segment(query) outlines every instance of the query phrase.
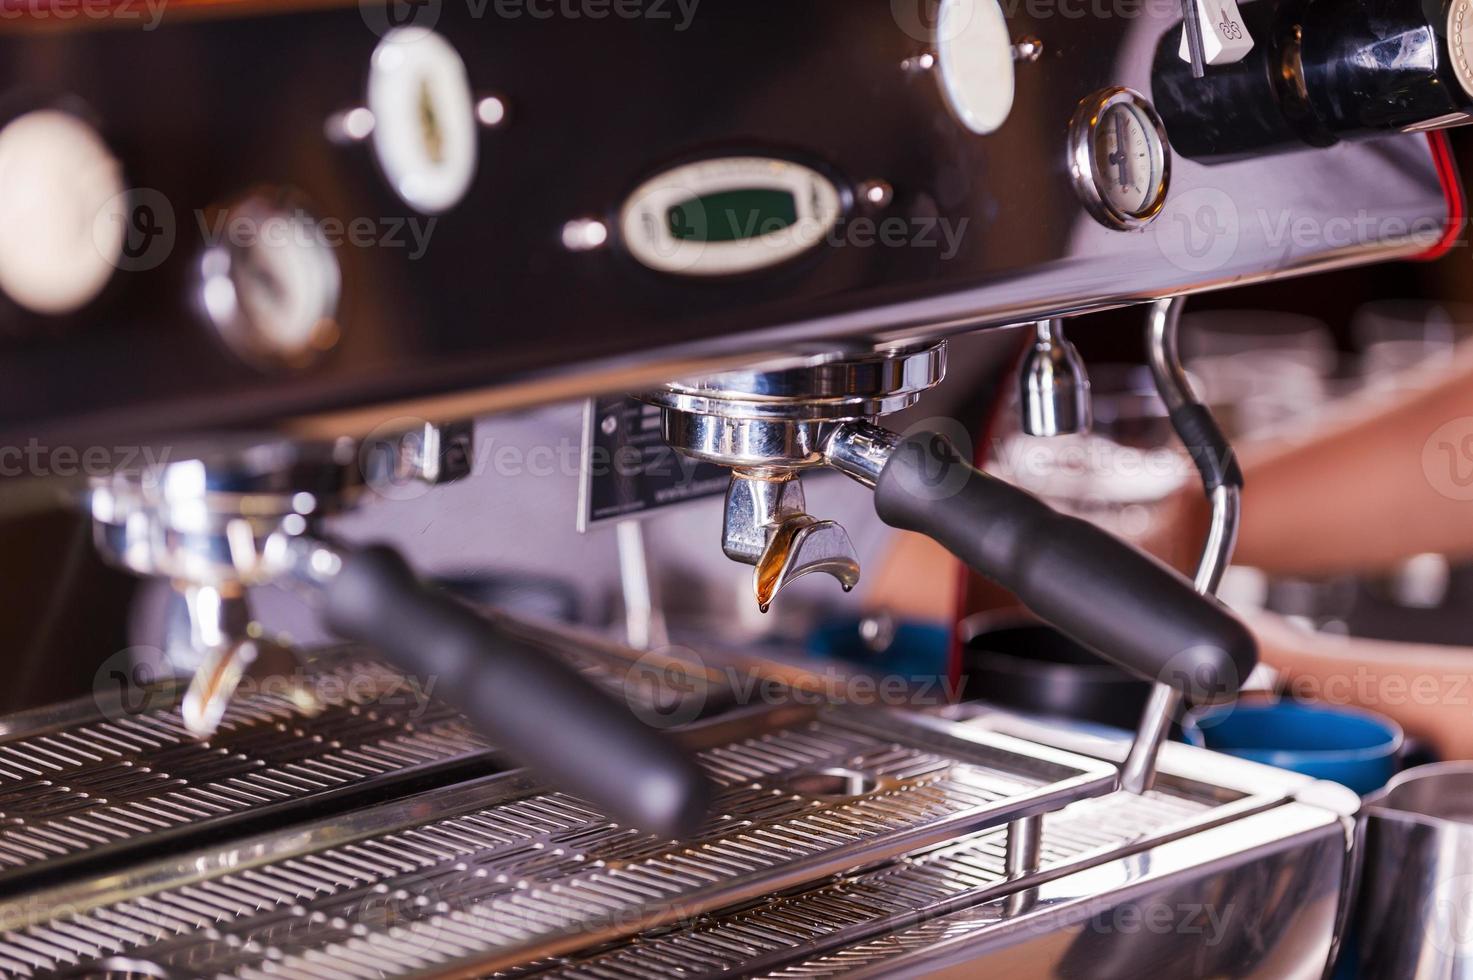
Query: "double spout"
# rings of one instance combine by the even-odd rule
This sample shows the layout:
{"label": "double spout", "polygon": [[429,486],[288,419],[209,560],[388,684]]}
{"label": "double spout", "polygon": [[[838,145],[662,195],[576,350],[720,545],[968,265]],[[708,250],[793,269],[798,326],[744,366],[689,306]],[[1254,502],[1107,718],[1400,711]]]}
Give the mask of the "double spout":
{"label": "double spout", "polygon": [[789,583],[807,574],[823,572],[837,579],[846,593],[859,582],[859,563],[846,529],[833,520],[820,520],[807,513],[801,478],[794,471],[769,473],[758,470],[738,470],[734,472],[726,496],[722,544],[724,553],[731,559],[755,566],[752,586],[761,612],[767,612],[776,593]]}
{"label": "double spout", "polygon": [[[885,524],[931,536],[976,571],[1007,588],[1038,615],[1122,668],[1198,701],[1229,696],[1256,664],[1256,644],[1247,629],[1216,601],[1200,594],[1178,573],[1093,524],[1055,511],[1028,493],[975,468],[942,434],[924,431],[897,434],[877,424],[876,417],[910,404],[940,376],[911,369],[924,353],[938,369],[945,361],[934,349],[880,351],[858,360],[847,373],[836,360],[816,363],[805,390],[802,369],[784,369],[774,380],[752,372],[672,385],[641,397],[662,408],[663,430],[676,449],[701,460],[725,463],[735,469],[722,540],[728,555],[759,565],[755,589],[759,603],[771,602],[772,591],[806,571],[824,570],[851,588],[859,575],[847,537],[836,525],[811,533],[826,546],[777,560],[782,529],[825,526],[801,513],[801,495],[792,486],[801,472],[819,467],[835,469],[873,490],[877,514]],[[1055,406],[1080,398],[1088,383],[1064,359],[1054,376],[1068,381]],[[1062,335],[1053,327],[1039,333],[1053,359],[1063,350]],[[763,565],[790,568],[763,586]],[[876,369],[873,359],[897,361],[890,372]],[[723,438],[687,438],[717,431]],[[772,447],[766,459],[752,449]]]}

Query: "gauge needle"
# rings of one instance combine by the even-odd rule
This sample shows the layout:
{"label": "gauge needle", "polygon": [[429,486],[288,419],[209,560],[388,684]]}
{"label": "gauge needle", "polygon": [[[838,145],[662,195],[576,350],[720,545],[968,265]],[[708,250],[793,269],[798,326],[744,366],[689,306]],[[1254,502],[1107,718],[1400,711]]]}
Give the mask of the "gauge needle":
{"label": "gauge needle", "polygon": [[1121,189],[1131,187],[1127,146],[1129,138],[1128,125],[1123,114],[1116,112],[1115,121],[1116,151],[1110,155],[1109,160],[1117,166]]}

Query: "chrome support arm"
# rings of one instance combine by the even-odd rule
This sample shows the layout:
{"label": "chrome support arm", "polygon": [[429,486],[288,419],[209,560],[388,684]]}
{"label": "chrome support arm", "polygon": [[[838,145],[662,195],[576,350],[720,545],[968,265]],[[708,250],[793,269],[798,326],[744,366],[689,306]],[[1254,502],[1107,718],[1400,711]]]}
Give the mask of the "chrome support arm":
{"label": "chrome support arm", "polygon": [[[1211,508],[1210,525],[1194,581],[1194,588],[1203,595],[1214,596],[1235,547],[1240,513],[1241,477],[1227,455],[1231,447],[1219,436],[1220,446],[1198,445],[1200,434],[1184,427],[1184,410],[1205,414],[1207,410],[1194,391],[1179,357],[1178,328],[1184,297],[1159,300],[1152,305],[1148,326],[1149,363],[1159,392],[1177,430],[1191,453],[1220,453],[1224,457],[1215,461],[1226,477],[1215,481],[1208,477],[1210,469],[1201,458],[1197,460]],[[1150,789],[1155,777],[1158,756],[1181,698],[1177,688],[1159,681],[1154,687],[1128,755],[1121,769],[1120,788],[1137,795]]]}

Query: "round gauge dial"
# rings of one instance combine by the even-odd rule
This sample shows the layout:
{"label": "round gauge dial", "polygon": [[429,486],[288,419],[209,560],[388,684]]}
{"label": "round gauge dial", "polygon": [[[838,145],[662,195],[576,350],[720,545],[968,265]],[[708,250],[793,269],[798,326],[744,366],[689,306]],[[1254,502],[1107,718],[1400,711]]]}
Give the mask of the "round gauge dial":
{"label": "round gauge dial", "polygon": [[249,196],[230,208],[223,226],[233,230],[226,240],[207,248],[200,261],[200,296],[205,313],[227,345],[245,360],[265,367],[302,367],[334,345],[338,337],[337,312],[341,283],[338,261],[314,218],[288,195],[260,193]]}
{"label": "round gauge dial", "polygon": [[1468,0],[1456,0],[1448,6],[1447,21],[1448,50],[1455,74],[1465,93],[1473,97],[1473,4]]}
{"label": "round gauge dial", "polygon": [[1136,228],[1152,220],[1163,206],[1169,182],[1169,156],[1161,120],[1145,98],[1128,89],[1118,88],[1099,93],[1082,103],[1071,126],[1071,172],[1077,190],[1090,212],[1107,225],[1123,229]]}

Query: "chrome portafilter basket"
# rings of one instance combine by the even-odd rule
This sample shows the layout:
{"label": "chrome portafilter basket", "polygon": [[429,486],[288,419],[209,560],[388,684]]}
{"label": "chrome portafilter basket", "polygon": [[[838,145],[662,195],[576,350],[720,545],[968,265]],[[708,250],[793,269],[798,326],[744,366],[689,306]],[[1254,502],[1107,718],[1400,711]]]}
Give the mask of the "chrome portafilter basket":
{"label": "chrome portafilter basket", "polygon": [[[874,490],[877,514],[888,525],[929,535],[977,572],[1010,590],[1039,616],[1114,663],[1193,702],[1230,696],[1256,663],[1256,644],[1244,625],[1178,573],[1091,523],[1055,511],[1033,496],[974,467],[941,433],[923,431],[895,433],[878,425],[879,417],[909,406],[945,375],[945,343],[837,354],[767,371],[735,372],[667,385],[638,396],[662,409],[662,430],[673,447],[691,457],[732,467],[722,531],[722,549],[735,560],[754,565],[753,592],[764,611],[783,585],[810,572],[828,572],[847,590],[857,583],[860,571],[847,531],[806,514],[799,477],[816,466],[832,467]],[[1088,380],[1058,321],[1035,323],[1035,342],[1022,367],[1025,419],[1042,434],[1057,434],[1089,425]],[[1146,758],[1133,760],[1131,784],[1147,786],[1160,740],[1151,723],[1169,705],[1164,695],[1142,741]],[[1184,422],[1201,421],[1199,406],[1183,410]]]}
{"label": "chrome portafilter basket", "polygon": [[[165,578],[184,596],[199,664],[182,706],[187,725],[207,737],[219,723],[239,682],[251,672],[299,675],[292,652],[261,640],[250,624],[247,590],[268,583],[291,584],[309,596],[330,632],[377,649],[401,671],[422,683],[433,677],[441,691],[508,755],[631,826],[673,837],[692,832],[707,815],[709,783],[692,756],[677,742],[650,728],[565,663],[419,578],[399,554],[386,546],[352,546],[323,534],[322,519],[356,505],[365,494],[365,456],[355,441],[299,442],[268,435],[176,445],[156,464],[94,480],[87,497],[96,543],[105,557],[135,574]],[[420,459],[408,474],[438,483],[461,475],[441,459]]]}
{"label": "chrome portafilter basket", "polygon": [[857,584],[861,571],[847,531],[836,522],[807,514],[801,473],[822,466],[863,472],[871,467],[861,457],[878,449],[865,441],[881,431],[865,423],[914,405],[921,393],[939,383],[945,372],[945,344],[939,343],[921,347],[886,350],[829,359],[777,370],[732,372],[688,382],[671,383],[639,397],[661,408],[665,440],[687,456],[733,469],[724,512],[722,547],[728,558],[754,566],[753,592],[763,612],[786,584],[816,571],[832,575],[846,592]]}
{"label": "chrome portafilter basket", "polygon": [[265,638],[251,617],[248,588],[280,579],[292,572],[292,540],[305,534],[320,515],[350,507],[361,486],[353,443],[293,443],[286,440],[238,438],[169,447],[154,465],[116,472],[92,481],[88,496],[96,548],[112,563],[141,576],[166,579],[183,599],[188,625],[188,645],[193,676],[180,707],[183,724],[197,737],[209,737],[218,727],[235,691],[246,677],[271,678],[306,713],[317,707],[294,650]]}

